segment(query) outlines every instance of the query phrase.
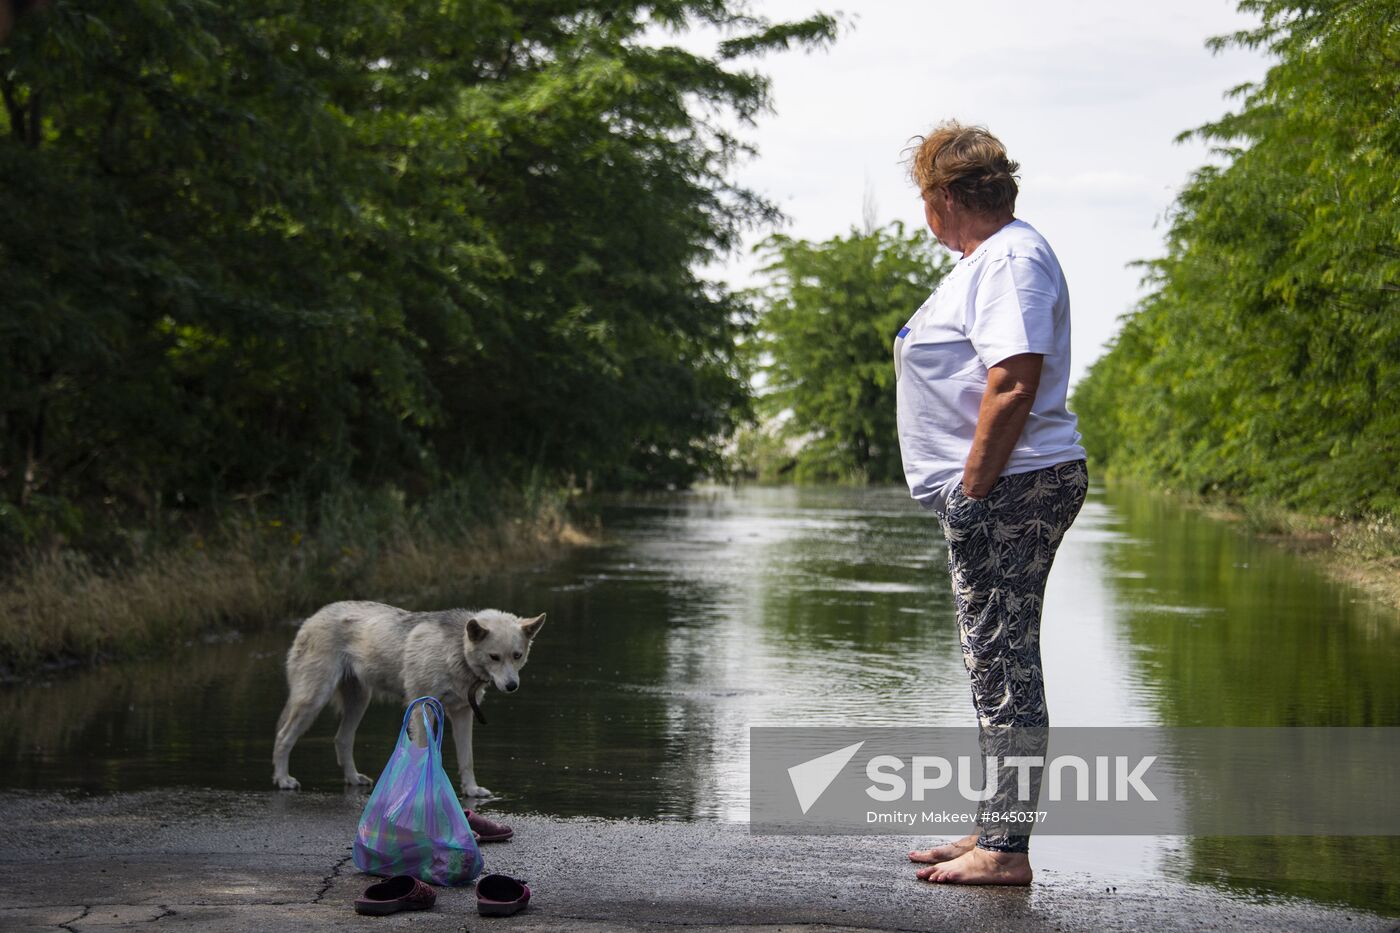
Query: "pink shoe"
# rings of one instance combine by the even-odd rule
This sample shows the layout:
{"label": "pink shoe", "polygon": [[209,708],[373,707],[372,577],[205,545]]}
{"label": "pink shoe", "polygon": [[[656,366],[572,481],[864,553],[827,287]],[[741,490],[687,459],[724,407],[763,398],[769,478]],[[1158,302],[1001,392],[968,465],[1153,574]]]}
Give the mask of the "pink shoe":
{"label": "pink shoe", "polygon": [[477,882],[476,891],[479,914],[483,916],[510,916],[524,909],[528,904],[531,894],[529,887],[521,881],[502,874],[490,874],[482,876]]}
{"label": "pink shoe", "polygon": [[405,910],[427,910],[434,906],[437,894],[430,886],[418,879],[408,875],[398,875],[368,887],[362,896],[354,901],[354,908],[357,913],[368,915],[386,915]]}
{"label": "pink shoe", "polygon": [[513,837],[513,830],[510,826],[490,819],[469,809],[465,811],[468,822],[478,841],[485,843],[506,841]]}

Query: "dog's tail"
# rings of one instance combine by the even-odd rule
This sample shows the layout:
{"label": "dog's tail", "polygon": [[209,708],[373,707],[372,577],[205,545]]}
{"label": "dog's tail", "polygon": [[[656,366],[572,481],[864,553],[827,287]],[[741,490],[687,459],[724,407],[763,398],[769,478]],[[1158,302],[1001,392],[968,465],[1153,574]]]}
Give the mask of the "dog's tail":
{"label": "dog's tail", "polygon": [[354,671],[348,664],[342,666],[341,673],[331,698],[331,703],[337,714],[342,713],[346,705],[355,706],[372,698],[373,691],[356,676]]}

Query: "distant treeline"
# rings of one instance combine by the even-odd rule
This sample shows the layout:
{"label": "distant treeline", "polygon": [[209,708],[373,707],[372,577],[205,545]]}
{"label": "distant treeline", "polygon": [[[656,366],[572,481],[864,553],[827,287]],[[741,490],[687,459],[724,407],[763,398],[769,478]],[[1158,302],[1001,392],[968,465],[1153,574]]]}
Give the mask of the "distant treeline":
{"label": "distant treeline", "polygon": [[[56,2],[0,51],[5,128],[0,161],[0,549],[12,552],[146,515],[208,512],[237,499],[392,486],[412,497],[464,473],[615,485],[683,484],[718,463],[720,446],[751,402],[735,343],[748,324],[744,301],[696,274],[707,260],[733,247],[745,226],[774,219],[774,207],[730,181],[729,169],[745,148],[732,131],[768,105],[768,81],[752,70],[752,55],[831,40],[835,23],[825,16],[779,25],[747,15],[740,1],[447,3],[439,0]],[[708,56],[668,44],[679,30],[712,26],[716,45]]]}
{"label": "distant treeline", "polygon": [[738,435],[732,462],[737,473],[764,481],[883,483],[902,482],[903,473],[896,429],[895,380],[892,351],[896,333],[953,264],[926,229],[908,231],[898,221],[880,228],[869,222],[863,227],[816,244],[775,234],[762,245],[764,285],[754,294],[760,313],[757,338],[745,344],[755,370],[764,374],[758,401],[759,424]]}
{"label": "distant treeline", "polygon": [[1270,49],[1278,58],[1262,83],[1241,89],[1239,111],[1194,132],[1217,145],[1221,164],[1200,169],[1181,195],[1172,219],[1165,257],[1147,264],[1151,292],[1125,323],[1115,342],[1079,385],[1073,399],[1091,456],[1117,471],[1200,492],[1343,516],[1400,513],[1400,55],[1400,3],[1395,0],[1296,2],[1243,2],[1240,9],[1261,17],[1261,27],[1213,42]]}

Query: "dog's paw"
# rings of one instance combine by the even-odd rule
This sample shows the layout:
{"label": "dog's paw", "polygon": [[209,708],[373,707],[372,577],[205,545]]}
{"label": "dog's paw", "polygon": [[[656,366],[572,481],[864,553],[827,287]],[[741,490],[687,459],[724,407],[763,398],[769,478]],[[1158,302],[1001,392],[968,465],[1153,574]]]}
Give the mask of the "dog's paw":
{"label": "dog's paw", "polygon": [[374,782],[372,778],[362,773],[357,773],[353,776],[346,776],[345,781],[346,785],[363,786],[371,786]]}
{"label": "dog's paw", "polygon": [[286,790],[297,790],[301,787],[298,780],[288,775],[279,778],[274,776],[274,783],[279,789]]}
{"label": "dog's paw", "polygon": [[469,797],[487,797],[492,796],[492,792],[488,789],[472,783],[464,783],[462,786],[462,795]]}

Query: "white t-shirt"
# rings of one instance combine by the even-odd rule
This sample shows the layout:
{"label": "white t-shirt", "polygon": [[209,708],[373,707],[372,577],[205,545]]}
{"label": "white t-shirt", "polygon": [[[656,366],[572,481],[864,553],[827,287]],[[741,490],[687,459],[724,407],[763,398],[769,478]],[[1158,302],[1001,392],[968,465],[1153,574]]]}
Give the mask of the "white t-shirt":
{"label": "white t-shirt", "polygon": [[1070,364],[1070,302],[1065,276],[1048,242],[1031,225],[1016,219],[999,230],[956,264],[896,336],[894,349],[897,383],[897,425],[905,473],[912,497],[927,508],[942,512],[949,494],[962,477],[974,435],[989,368],[1012,356],[1029,352],[1044,355],[1037,395],[1026,423],[1002,475],[1023,473],[1086,457],[1074,416],[1066,405]]}

